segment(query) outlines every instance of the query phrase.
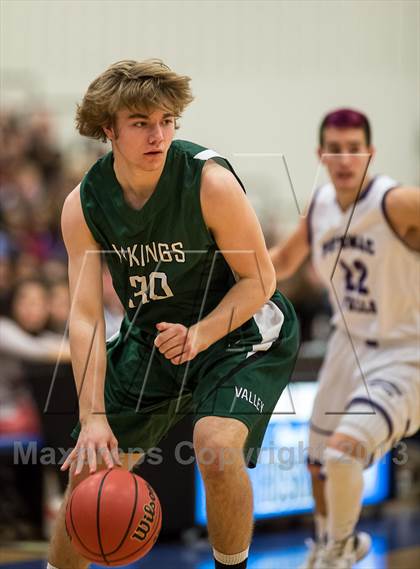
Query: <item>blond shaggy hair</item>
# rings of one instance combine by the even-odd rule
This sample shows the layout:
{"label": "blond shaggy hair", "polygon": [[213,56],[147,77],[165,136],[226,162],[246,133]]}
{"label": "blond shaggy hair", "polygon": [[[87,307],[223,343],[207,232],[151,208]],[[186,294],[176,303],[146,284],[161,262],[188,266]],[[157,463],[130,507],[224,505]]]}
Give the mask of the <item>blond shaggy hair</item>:
{"label": "blond shaggy hair", "polygon": [[186,107],[193,99],[189,84],[190,78],[175,73],[159,59],[151,59],[140,62],[133,60],[125,60],[114,63],[90,84],[81,104],[77,106],[76,119],[76,128],[81,135],[106,142],[107,138],[102,127],[113,127],[116,112],[124,108],[147,111],[157,108],[167,111],[178,118]]}

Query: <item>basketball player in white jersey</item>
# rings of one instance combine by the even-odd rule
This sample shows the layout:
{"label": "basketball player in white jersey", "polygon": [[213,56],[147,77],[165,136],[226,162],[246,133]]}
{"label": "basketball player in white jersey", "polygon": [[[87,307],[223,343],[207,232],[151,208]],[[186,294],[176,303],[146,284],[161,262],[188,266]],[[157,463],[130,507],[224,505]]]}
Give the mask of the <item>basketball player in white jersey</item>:
{"label": "basketball player in white jersey", "polygon": [[348,569],[369,552],[371,541],[368,534],[354,532],[361,510],[363,486],[363,469],[379,458],[402,438],[415,433],[420,425],[420,375],[419,352],[420,308],[420,188],[403,186],[386,175],[369,175],[368,166],[374,154],[368,120],[362,113],[349,109],[341,109],[328,114],[321,123],[319,157],[326,166],[331,180],[315,192],[306,218],[302,218],[296,230],[286,241],[270,251],[279,281],[290,276],[309,254],[316,269],[329,291],[333,312],[333,331],[319,378],[319,388],[311,417],[309,466],[315,502],[315,538],[303,567],[307,569]]}

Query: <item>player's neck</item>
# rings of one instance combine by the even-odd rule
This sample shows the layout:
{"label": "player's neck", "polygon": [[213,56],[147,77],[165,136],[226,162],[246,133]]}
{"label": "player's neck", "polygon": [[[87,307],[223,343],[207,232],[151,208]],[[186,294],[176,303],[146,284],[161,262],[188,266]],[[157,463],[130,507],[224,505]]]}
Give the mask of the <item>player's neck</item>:
{"label": "player's neck", "polygon": [[114,163],[114,171],[117,179],[125,195],[129,202],[134,202],[138,201],[138,207],[142,205],[153,193],[156,187],[164,167],[164,162],[159,169],[151,171],[146,171],[128,163],[121,158],[115,156]]}
{"label": "player's neck", "polygon": [[357,187],[353,190],[341,192],[336,188],[336,196],[337,202],[340,207],[341,211],[346,211],[364,192],[367,187],[371,181],[371,177],[366,176],[361,189]]}

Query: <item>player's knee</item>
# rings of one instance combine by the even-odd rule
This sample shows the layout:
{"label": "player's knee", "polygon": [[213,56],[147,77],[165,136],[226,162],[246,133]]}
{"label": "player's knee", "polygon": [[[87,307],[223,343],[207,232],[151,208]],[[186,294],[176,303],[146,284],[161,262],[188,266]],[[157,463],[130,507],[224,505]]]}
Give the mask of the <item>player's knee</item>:
{"label": "player's knee", "polygon": [[326,448],[324,452],[324,461],[326,464],[328,460],[336,460],[340,459],[342,461],[354,459],[364,464],[365,464],[369,454],[366,443],[354,437],[339,432],[334,434],[328,439]]}
{"label": "player's knee", "polygon": [[194,429],[194,447],[196,451],[202,448],[216,447],[235,448],[243,448],[246,439],[248,435],[248,430],[246,426],[238,420],[219,417],[206,417],[198,421]]}
{"label": "player's knee", "polygon": [[243,445],[245,441],[246,435],[244,426],[236,430],[231,428],[227,429],[219,428],[217,429],[211,428],[215,425],[210,421],[208,422],[198,423],[194,432],[194,448],[197,460],[200,470],[204,478],[217,476],[221,477],[233,468],[242,467],[244,463],[243,452]]}
{"label": "player's knee", "polygon": [[203,477],[221,477],[230,470],[244,464],[243,449],[233,444],[231,445],[219,437],[209,436],[201,441],[195,448],[197,462]]}
{"label": "player's knee", "polygon": [[234,470],[244,467],[243,449],[231,448],[221,445],[213,445],[215,444],[198,449],[196,452],[197,461],[199,468],[204,480],[213,479],[222,479]]}
{"label": "player's knee", "polygon": [[348,476],[350,472],[352,476],[361,476],[362,473],[365,466],[364,460],[345,452],[335,447],[327,446],[324,453],[324,459],[325,463],[323,471],[327,480],[338,476]]}

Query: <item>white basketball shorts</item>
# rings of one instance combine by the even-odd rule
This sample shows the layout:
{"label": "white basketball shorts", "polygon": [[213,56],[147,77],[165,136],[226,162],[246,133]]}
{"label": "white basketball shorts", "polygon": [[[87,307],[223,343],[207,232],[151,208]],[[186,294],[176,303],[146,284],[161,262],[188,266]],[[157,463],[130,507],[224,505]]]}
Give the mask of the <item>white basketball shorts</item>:
{"label": "white basketball shorts", "polygon": [[370,462],[380,457],[402,438],[413,434],[420,428],[420,358],[418,345],[377,343],[355,338],[350,339],[346,333],[340,330],[335,330],[329,342],[326,355],[319,376],[319,387],[311,416],[308,461],[323,464],[323,454],[327,440],[335,432],[346,434],[362,442],[370,454]]}

